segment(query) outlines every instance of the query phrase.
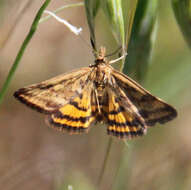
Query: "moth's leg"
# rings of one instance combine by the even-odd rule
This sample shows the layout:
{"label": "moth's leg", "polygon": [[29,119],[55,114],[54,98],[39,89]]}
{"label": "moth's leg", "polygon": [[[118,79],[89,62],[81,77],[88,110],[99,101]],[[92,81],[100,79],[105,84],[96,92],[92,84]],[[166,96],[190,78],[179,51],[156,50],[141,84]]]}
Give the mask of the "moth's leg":
{"label": "moth's leg", "polygon": [[128,53],[124,53],[122,56],[116,59],[109,61],[109,64],[112,64],[121,60],[125,58],[127,54]]}
{"label": "moth's leg", "polygon": [[101,111],[98,98],[98,94],[97,89],[95,89],[95,93],[96,101],[98,108],[98,112],[101,113]]}

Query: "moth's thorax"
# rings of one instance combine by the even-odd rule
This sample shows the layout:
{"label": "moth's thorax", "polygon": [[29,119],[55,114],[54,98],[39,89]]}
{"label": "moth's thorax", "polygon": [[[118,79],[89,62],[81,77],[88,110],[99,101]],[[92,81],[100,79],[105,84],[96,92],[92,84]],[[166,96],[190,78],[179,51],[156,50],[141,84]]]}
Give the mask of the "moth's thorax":
{"label": "moth's thorax", "polygon": [[93,67],[91,78],[94,82],[96,86],[96,87],[100,87],[105,85],[105,83],[107,83],[109,76],[110,78],[111,69],[112,69],[109,65],[109,63],[104,60],[99,60],[97,59],[94,66]]}

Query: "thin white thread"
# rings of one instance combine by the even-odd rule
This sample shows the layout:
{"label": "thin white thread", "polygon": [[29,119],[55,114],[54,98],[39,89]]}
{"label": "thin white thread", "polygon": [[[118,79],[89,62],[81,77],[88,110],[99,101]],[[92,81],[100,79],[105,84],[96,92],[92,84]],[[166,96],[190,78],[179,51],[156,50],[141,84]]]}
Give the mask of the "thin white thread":
{"label": "thin white thread", "polygon": [[59,17],[54,13],[50,11],[46,10],[43,12],[46,13],[50,15],[54,18],[59,22],[63,23],[65,26],[69,28],[71,32],[72,32],[76,35],[79,35],[81,33],[82,29],[83,28],[78,28],[72,25],[67,21],[66,20]]}

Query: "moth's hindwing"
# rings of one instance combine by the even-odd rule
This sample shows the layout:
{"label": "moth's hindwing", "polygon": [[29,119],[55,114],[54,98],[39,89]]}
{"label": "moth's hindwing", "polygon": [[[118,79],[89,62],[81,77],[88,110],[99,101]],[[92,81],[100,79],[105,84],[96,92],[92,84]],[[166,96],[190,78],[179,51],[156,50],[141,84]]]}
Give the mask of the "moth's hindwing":
{"label": "moth's hindwing", "polygon": [[23,88],[20,89],[14,93],[14,96],[22,102],[30,107],[35,109],[40,112],[48,114],[53,112],[66,104],[70,101],[70,99],[75,97],[82,93],[85,83],[87,80],[88,74],[91,69],[92,68],[86,67],[88,68],[83,68],[72,72],[67,74],[61,75],[56,77],[37,84],[36,84]]}
{"label": "moth's hindwing", "polygon": [[109,89],[108,88],[109,102],[108,110],[105,110],[106,113],[107,111],[108,123],[107,131],[109,135],[111,135],[116,136],[120,138],[126,138],[130,139],[130,138],[143,135],[146,131],[146,127],[143,121],[137,116],[135,112],[137,110],[132,110],[132,109],[131,105],[124,104],[124,99],[122,99],[123,95],[118,91],[117,91]]}
{"label": "moth's hindwing", "polygon": [[48,116],[48,121],[50,125],[57,129],[61,131],[66,131],[70,133],[71,134],[76,134],[89,131],[88,130],[90,125],[95,119],[94,113],[93,113],[91,105],[91,101],[92,87],[93,83],[90,81],[80,95],[72,99],[65,105],[59,109],[54,113]]}
{"label": "moth's hindwing", "polygon": [[115,70],[112,72],[112,76],[114,77],[117,84],[125,93],[126,95],[137,108],[139,113],[144,119],[144,120],[148,126],[152,126],[156,124],[157,122],[159,123],[163,123],[167,122],[171,120],[177,116],[177,113],[175,109],[171,106],[160,99],[152,95],[134,81],[125,75]]}

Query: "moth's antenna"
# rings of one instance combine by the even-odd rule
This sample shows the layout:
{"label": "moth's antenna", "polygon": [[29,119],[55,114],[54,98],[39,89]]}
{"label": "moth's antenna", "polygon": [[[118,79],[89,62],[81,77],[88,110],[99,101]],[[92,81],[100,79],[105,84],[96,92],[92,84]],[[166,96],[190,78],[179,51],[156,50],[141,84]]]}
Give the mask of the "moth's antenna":
{"label": "moth's antenna", "polygon": [[[79,36],[82,41],[86,44],[88,48],[92,51],[92,48],[88,41],[80,34]],[[93,48],[93,53],[95,57],[95,53],[94,52],[96,52]]]}
{"label": "moth's antenna", "polygon": [[104,57],[109,57],[116,54],[117,53],[122,49],[121,45],[120,47],[115,50],[115,51],[110,54],[109,54]]}
{"label": "moth's antenna", "polygon": [[95,43],[92,37],[90,37],[90,40],[93,50],[96,51],[96,48]]}

